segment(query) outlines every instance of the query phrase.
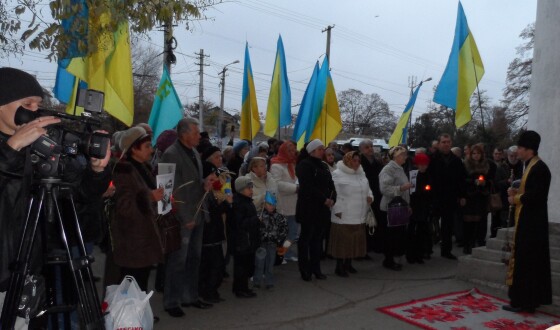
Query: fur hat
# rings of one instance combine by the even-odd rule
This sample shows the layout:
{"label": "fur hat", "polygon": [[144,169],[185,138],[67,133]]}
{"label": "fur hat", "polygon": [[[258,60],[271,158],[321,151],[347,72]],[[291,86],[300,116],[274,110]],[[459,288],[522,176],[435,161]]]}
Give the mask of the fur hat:
{"label": "fur hat", "polygon": [[244,189],[250,186],[252,187],[253,185],[253,183],[251,179],[247,177],[243,176],[239,177],[235,180],[235,188],[237,192],[240,192]]}
{"label": "fur hat", "polygon": [[540,135],[537,132],[533,131],[524,131],[520,136],[517,145],[519,147],[523,147],[525,148],[535,150],[533,151],[538,152],[539,147],[541,139]]}
{"label": "fur hat", "polygon": [[170,146],[177,140],[177,131],[173,129],[169,129],[162,132],[161,133],[157,138],[156,143],[156,148],[163,153]]}
{"label": "fur hat", "polygon": [[35,78],[31,75],[23,71],[14,68],[4,67],[0,69],[0,106],[28,97],[33,96],[44,97],[43,89]]}
{"label": "fur hat", "polygon": [[150,136],[146,132],[144,128],[137,126],[130,128],[122,133],[120,138],[119,147],[123,153],[128,152],[134,143],[143,138]]}
{"label": "fur hat", "polygon": [[209,176],[210,174],[214,173],[217,175],[218,168],[213,164],[209,162],[205,161],[202,162],[203,168],[203,178],[205,178]]}
{"label": "fur hat", "polygon": [[216,152],[219,152],[220,150],[221,149],[215,146],[210,146],[204,150],[201,155],[201,158],[203,161],[206,160]]}

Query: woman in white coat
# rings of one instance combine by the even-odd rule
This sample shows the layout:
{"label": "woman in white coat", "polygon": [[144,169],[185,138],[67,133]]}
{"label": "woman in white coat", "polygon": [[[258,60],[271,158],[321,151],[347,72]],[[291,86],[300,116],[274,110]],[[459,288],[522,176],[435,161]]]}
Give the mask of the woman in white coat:
{"label": "woman in white coat", "polygon": [[348,277],[348,273],[354,273],[358,272],[352,266],[351,262],[353,258],[362,257],[366,255],[366,233],[364,221],[370,205],[373,200],[373,194],[369,187],[369,183],[360,163],[360,154],[356,151],[352,151],[345,154],[342,160],[338,162],[337,168],[332,175],[337,194],[337,201],[332,210],[330,238],[329,245],[329,252],[337,261],[335,272],[338,276],[344,277]]}

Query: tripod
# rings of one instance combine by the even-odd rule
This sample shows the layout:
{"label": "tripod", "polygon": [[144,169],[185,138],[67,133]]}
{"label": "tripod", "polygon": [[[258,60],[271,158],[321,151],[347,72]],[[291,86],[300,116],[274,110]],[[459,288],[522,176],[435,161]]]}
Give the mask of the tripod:
{"label": "tripod", "polygon": [[[42,178],[38,187],[38,192],[31,197],[16,259],[10,281],[10,285],[6,295],[1,317],[1,330],[13,330],[20,304],[25,280],[31,270],[31,262],[33,247],[37,240],[37,235],[39,224],[45,226],[44,219],[51,225],[58,226],[59,236],[65,254],[49,258],[45,263],[52,265],[66,265],[70,271],[71,284],[77,297],[77,305],[56,305],[53,301],[55,297],[49,297],[49,303],[39,307],[44,308],[39,314],[48,313],[69,313],[76,310],[78,315],[81,329],[104,329],[104,322],[90,264],[93,262],[93,257],[87,254],[80,229],[71,187],[57,178]],[[71,224],[75,227],[78,254],[73,257],[66,232],[59,202],[60,198],[67,198],[70,204],[73,217]],[[56,288],[50,288],[52,292],[56,293]],[[45,234],[44,241],[49,240]],[[44,213],[44,218],[40,216]]]}

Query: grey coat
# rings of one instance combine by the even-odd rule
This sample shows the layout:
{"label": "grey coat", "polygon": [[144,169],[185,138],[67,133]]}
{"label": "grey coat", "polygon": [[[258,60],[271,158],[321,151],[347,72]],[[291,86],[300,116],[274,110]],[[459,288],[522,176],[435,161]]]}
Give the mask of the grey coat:
{"label": "grey coat", "polygon": [[379,177],[380,190],[383,196],[381,200],[380,209],[386,212],[388,204],[394,197],[400,196],[410,204],[410,197],[409,190],[403,191],[399,190],[401,186],[409,182],[403,168],[394,161],[390,161],[380,172]]}
{"label": "grey coat", "polygon": [[204,194],[202,174],[202,165],[199,153],[193,148],[200,171],[198,171],[191,159],[186,153],[181,145],[179,140],[178,140],[167,149],[160,159],[160,163],[172,163],[176,164],[176,168],[173,194],[179,220],[183,225],[194,220],[199,224],[201,223],[202,215],[205,212],[199,211],[197,214],[197,208]]}

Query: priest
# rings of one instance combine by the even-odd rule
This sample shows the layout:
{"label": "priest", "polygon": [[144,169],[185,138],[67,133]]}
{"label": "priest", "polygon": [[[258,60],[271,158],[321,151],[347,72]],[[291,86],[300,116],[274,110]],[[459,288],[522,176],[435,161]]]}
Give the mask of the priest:
{"label": "priest", "polygon": [[506,311],[532,313],[538,306],[552,304],[551,271],[549,245],[547,201],[551,178],[551,173],[548,167],[538,156],[538,150],[540,142],[540,135],[534,131],[527,131],[521,134],[518,143],[518,158],[524,162],[524,172],[519,187],[508,189],[508,201],[515,206],[515,228],[514,239],[507,277],[508,293],[511,303],[502,307]]}

